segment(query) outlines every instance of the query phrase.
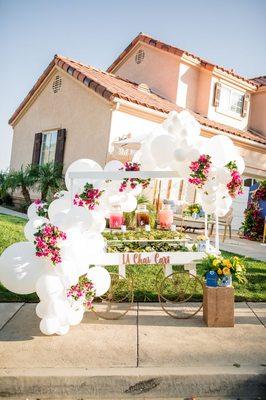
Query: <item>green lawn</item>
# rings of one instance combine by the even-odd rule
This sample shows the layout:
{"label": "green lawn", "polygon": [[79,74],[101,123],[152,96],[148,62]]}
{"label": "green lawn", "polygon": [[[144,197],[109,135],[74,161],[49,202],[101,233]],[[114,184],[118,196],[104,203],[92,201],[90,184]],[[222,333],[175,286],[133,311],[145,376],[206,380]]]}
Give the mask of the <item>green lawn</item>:
{"label": "green lawn", "polygon": [[[248,284],[244,285],[235,284],[236,294],[236,300],[241,301],[245,300],[252,301],[266,301],[266,263],[249,258],[245,258],[247,269]],[[131,266],[127,267],[128,276],[132,276],[134,283],[134,294],[135,300],[142,301],[157,301],[156,280],[157,273],[159,282],[162,282],[163,276],[160,266],[155,266],[145,265],[143,266]],[[0,253],[12,243],[25,240],[23,232],[23,228],[26,222],[25,220],[15,217],[0,214]],[[38,297],[34,294],[28,295],[17,295],[12,293],[7,290],[0,284],[0,302],[9,301],[19,301],[34,302],[38,301]],[[175,282],[167,280],[163,286],[163,293],[170,299],[174,299],[175,295],[173,286]],[[120,281],[116,289],[116,294],[118,300],[127,295],[127,285]],[[202,294],[200,288],[196,288],[192,299],[202,299]],[[223,252],[223,256],[230,256],[233,254]],[[113,267],[109,271],[117,271],[117,268]],[[176,266],[173,270],[177,270],[181,267]],[[197,270],[200,272],[200,265]],[[183,281],[178,284],[184,284]],[[190,290],[193,291],[191,286]]]}

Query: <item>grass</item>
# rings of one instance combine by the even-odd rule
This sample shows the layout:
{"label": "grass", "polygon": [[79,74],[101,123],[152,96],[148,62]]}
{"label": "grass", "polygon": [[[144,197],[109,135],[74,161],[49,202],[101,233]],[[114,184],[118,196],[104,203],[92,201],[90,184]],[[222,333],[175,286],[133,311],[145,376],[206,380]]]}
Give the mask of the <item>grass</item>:
{"label": "grass", "polygon": [[[249,258],[239,256],[240,258],[245,259],[248,283],[246,285],[242,285],[235,283],[235,293],[237,301],[266,301],[266,263]],[[127,275],[133,278],[134,284],[134,297],[136,301],[157,301],[156,277],[158,276],[158,281],[162,283],[163,277],[162,267],[158,266],[145,265],[141,266],[127,266]],[[7,247],[13,243],[25,240],[23,229],[26,221],[20,218],[0,214],[0,254]],[[3,287],[0,282],[0,302],[21,302],[37,302],[38,298],[36,294],[24,295],[19,295],[12,293]],[[183,285],[188,285],[188,293],[193,294],[191,300],[200,300],[202,297],[202,291],[200,287],[196,288],[192,287],[193,281],[187,281],[185,274],[182,274],[178,283],[179,287]],[[128,282],[121,280],[117,282],[115,294],[117,299],[127,298],[128,294]],[[167,279],[162,286],[162,290],[168,299],[175,299],[175,294],[174,285],[176,281]],[[109,267],[110,272],[117,272],[117,267]],[[232,256],[232,253],[222,252],[224,256]],[[173,266],[175,271],[181,269],[177,266]],[[199,264],[198,271],[200,273],[201,268]]]}

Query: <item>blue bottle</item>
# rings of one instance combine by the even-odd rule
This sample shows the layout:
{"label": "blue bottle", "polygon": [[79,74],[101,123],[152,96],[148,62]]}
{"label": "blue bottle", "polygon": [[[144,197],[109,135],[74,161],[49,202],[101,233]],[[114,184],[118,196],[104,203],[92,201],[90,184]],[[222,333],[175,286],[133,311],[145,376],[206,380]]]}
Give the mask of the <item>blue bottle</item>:
{"label": "blue bottle", "polygon": [[206,275],[206,286],[211,287],[217,287],[218,285],[218,274],[214,271],[209,271]]}

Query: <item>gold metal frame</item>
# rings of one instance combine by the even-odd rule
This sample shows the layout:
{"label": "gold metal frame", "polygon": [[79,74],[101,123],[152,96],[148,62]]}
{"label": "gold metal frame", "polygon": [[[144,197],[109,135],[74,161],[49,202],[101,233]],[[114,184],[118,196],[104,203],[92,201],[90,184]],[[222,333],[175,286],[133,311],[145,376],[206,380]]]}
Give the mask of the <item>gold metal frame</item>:
{"label": "gold metal frame", "polygon": [[[94,302],[94,307],[92,311],[100,318],[107,320],[116,320],[120,319],[126,315],[131,308],[134,301],[134,285],[133,276],[125,277],[117,273],[110,273],[111,277],[111,284],[109,289],[104,295],[99,297],[102,301],[101,303]],[[117,278],[117,282],[125,281],[129,282],[129,291],[126,296],[119,301],[114,302],[114,277]],[[128,306],[126,310],[118,315],[114,316],[110,315],[112,314],[112,304],[116,304],[124,302],[129,297]],[[106,304],[108,309],[105,311],[96,311],[95,307],[98,303],[99,305]],[[115,311],[113,311],[113,314],[115,314]]]}

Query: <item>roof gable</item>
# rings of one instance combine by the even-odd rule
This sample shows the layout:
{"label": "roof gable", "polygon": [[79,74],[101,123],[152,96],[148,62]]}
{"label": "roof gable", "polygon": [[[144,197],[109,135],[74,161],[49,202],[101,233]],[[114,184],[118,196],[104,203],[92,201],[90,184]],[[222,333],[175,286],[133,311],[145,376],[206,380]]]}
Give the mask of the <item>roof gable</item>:
{"label": "roof gable", "polygon": [[135,46],[141,42],[158,49],[178,56],[186,56],[191,58],[197,61],[201,66],[210,70],[214,69],[219,70],[238,79],[256,87],[257,86],[257,82],[239,75],[232,69],[229,69],[215,64],[208,61],[189,52],[176,47],[157,40],[150,36],[142,33],[141,33],[133,39],[133,40],[126,48],[108,68],[107,71],[109,72],[113,72],[118,64],[122,61]]}
{"label": "roof gable", "polygon": [[[25,98],[11,117],[9,121],[11,126],[27,104],[35,94],[55,66],[62,69],[71,76],[81,82],[87,87],[97,93],[108,101],[113,101],[116,97],[145,107],[151,109],[164,113],[168,113],[173,110],[179,112],[184,109],[152,92],[148,93],[140,88],[138,84],[116,76],[112,74],[67,58],[62,56],[56,55],[52,61],[48,66]],[[211,120],[190,110],[190,112],[198,121],[201,125],[211,128],[262,144],[266,144],[266,139],[260,135],[252,132],[238,130],[229,126]]]}

